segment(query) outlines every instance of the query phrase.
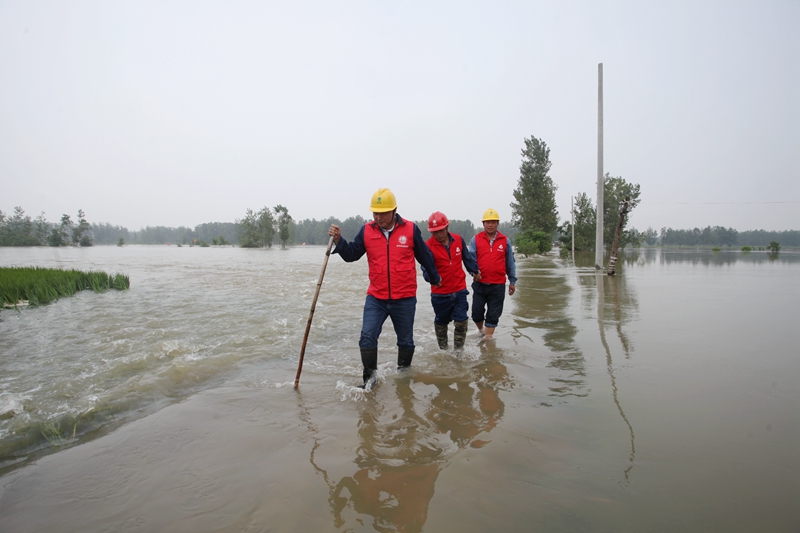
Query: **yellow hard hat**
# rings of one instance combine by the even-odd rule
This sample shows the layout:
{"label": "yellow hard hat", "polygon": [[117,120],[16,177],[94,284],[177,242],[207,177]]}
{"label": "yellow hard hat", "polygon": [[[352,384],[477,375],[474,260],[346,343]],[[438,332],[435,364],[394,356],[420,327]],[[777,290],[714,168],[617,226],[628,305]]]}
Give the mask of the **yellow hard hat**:
{"label": "yellow hard hat", "polygon": [[495,209],[491,208],[484,212],[482,219],[482,221],[488,221],[492,220],[497,221],[499,222],[500,218],[499,215]]}
{"label": "yellow hard hat", "polygon": [[397,206],[395,197],[391,190],[387,188],[380,188],[372,196],[370,209],[373,212],[379,213],[393,211]]}

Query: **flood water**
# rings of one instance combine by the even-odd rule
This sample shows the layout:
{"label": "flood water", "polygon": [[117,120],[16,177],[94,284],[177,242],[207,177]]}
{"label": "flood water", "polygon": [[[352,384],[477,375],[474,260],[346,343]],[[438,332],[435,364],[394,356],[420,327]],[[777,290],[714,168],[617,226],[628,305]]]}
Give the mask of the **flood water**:
{"label": "flood water", "polygon": [[7,533],[67,529],[73,531],[181,531],[619,532],[800,532],[800,298],[800,255],[782,251],[777,258],[761,253],[657,250],[629,251],[613,278],[593,271],[593,257],[578,257],[578,267],[554,257],[518,258],[518,292],[509,298],[494,341],[481,344],[473,325],[463,354],[437,349],[427,286],[420,278],[415,335],[417,348],[411,372],[397,373],[395,338],[389,320],[380,339],[380,385],[368,394],[355,389],[361,373],[357,344],[367,280],[367,261],[349,264],[331,256],[309,338],[299,391],[293,388],[301,344],[324,255],[323,247],[295,247],[288,250],[129,246],[80,249],[0,248],[0,265],[91,269],[130,275],[131,290],[79,294],[43,307],[0,311],[0,530]]}

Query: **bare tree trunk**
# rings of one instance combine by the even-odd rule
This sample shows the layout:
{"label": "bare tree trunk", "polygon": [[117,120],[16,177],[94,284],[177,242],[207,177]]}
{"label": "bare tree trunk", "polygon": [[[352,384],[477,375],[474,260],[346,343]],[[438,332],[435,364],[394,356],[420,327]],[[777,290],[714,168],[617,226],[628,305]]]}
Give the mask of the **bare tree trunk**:
{"label": "bare tree trunk", "polygon": [[625,198],[620,208],[620,214],[614,237],[609,264],[607,270],[607,274],[611,276],[615,275],[615,270],[618,254],[619,243],[622,229],[625,223],[625,218],[629,210],[629,198]]}

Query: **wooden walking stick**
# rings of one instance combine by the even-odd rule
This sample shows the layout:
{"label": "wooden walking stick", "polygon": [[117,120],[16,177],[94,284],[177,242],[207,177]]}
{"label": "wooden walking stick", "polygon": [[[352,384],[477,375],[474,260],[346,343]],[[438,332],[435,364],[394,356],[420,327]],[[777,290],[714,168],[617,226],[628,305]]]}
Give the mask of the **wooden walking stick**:
{"label": "wooden walking stick", "polygon": [[302,344],[296,378],[294,384],[294,388],[298,388],[304,357],[305,350],[317,301],[319,295],[325,272],[329,256],[330,256],[334,239],[331,235],[327,247],[325,257],[313,300]]}

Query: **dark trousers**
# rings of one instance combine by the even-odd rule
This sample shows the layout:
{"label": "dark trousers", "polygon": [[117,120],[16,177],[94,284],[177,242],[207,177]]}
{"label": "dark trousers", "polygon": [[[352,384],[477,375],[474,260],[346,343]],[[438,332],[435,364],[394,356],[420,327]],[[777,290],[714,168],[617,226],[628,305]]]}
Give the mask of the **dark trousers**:
{"label": "dark trousers", "polygon": [[448,325],[451,321],[460,322],[468,319],[468,304],[467,295],[470,293],[466,289],[461,291],[449,294],[431,294],[431,301],[435,316],[434,323],[442,325]]}
{"label": "dark trousers", "polygon": [[412,297],[393,300],[380,300],[368,294],[364,305],[362,329],[359,344],[360,348],[369,349],[378,347],[378,340],[384,323],[387,318],[391,317],[394,330],[397,336],[397,346],[403,348],[414,348],[413,329],[417,297]]}
{"label": "dark trousers", "polygon": [[502,316],[505,294],[505,284],[485,284],[478,282],[473,282],[472,286],[473,290],[472,318],[475,323],[484,322],[486,327],[497,327],[501,314]]}

